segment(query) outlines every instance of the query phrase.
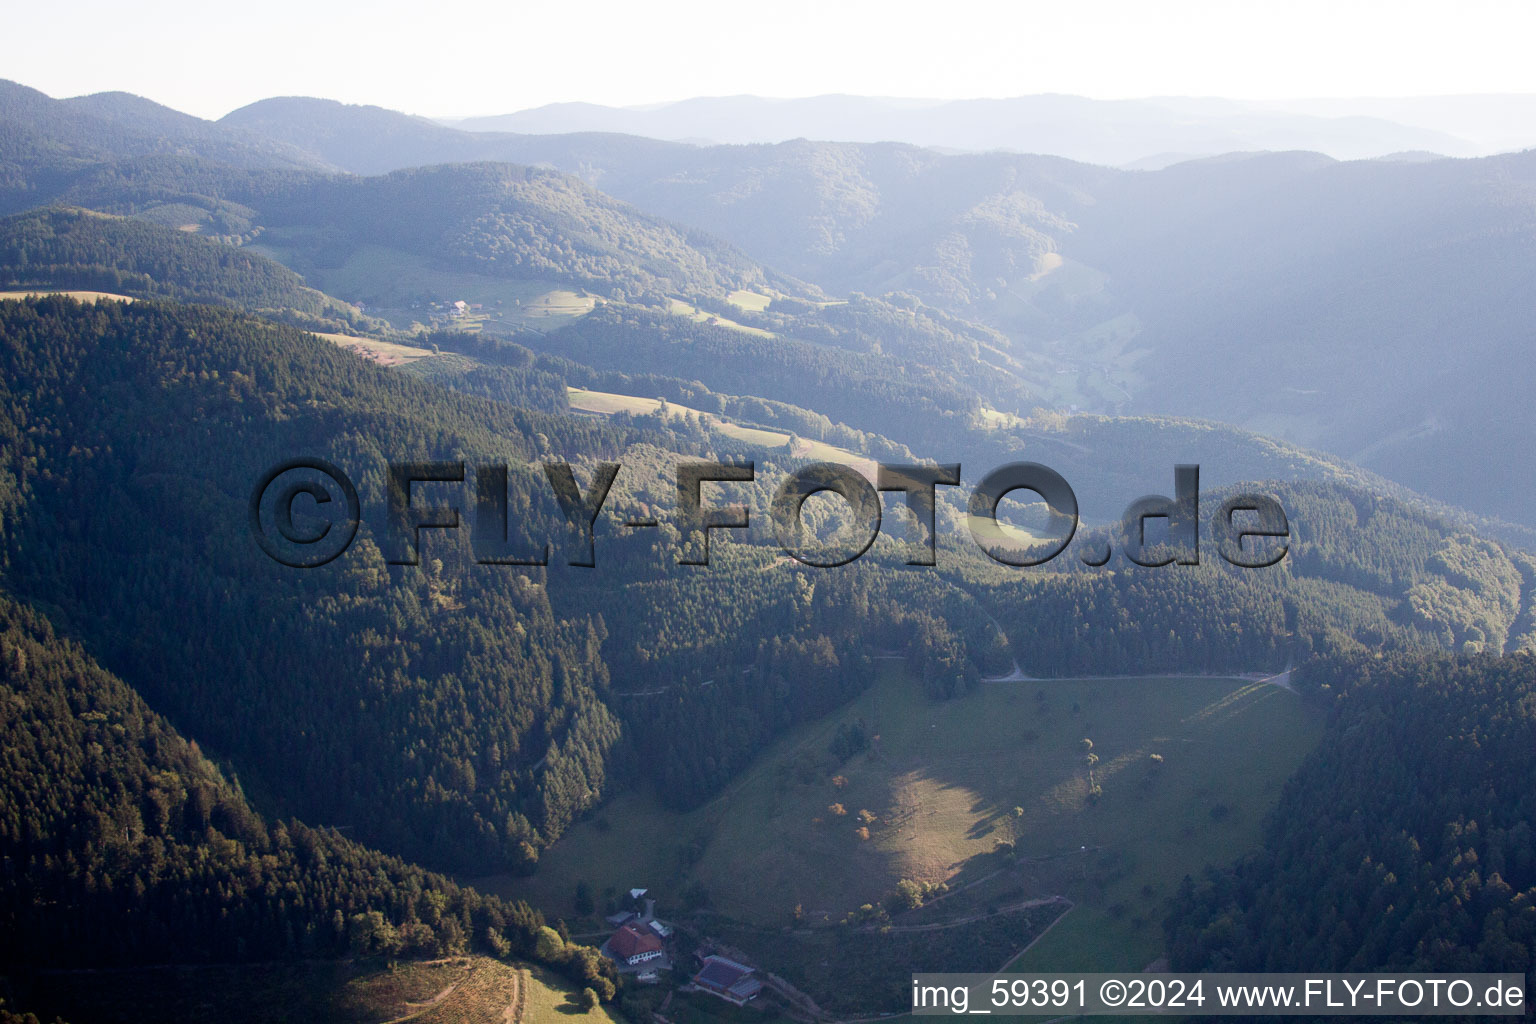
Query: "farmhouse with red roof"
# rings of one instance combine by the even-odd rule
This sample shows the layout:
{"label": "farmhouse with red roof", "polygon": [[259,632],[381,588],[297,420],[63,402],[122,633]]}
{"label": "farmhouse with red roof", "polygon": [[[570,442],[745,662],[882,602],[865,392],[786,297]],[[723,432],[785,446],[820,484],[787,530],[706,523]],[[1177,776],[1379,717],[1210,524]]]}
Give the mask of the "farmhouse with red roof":
{"label": "farmhouse with red roof", "polygon": [[602,951],[615,961],[632,966],[664,956],[664,947],[661,938],[648,927],[631,920],[622,925],[606,942]]}

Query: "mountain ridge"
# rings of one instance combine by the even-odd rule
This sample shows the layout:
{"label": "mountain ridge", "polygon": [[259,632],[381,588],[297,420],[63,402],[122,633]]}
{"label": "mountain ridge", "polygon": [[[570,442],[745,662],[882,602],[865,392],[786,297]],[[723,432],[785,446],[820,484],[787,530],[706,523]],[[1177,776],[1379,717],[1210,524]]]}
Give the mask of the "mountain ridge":
{"label": "mountain ridge", "polygon": [[610,131],[668,140],[706,140],[718,144],[770,143],[804,138],[859,142],[897,141],[945,151],[1046,153],[1090,163],[1120,166],[1165,152],[1210,155],[1233,150],[1320,149],[1342,159],[1368,158],[1406,149],[1426,149],[1457,156],[1477,155],[1480,147],[1445,132],[1413,127],[1372,116],[1321,117],[1229,101],[1218,111],[1210,104],[1172,104],[1162,99],[1098,100],[1067,94],[1043,94],[993,99],[938,100],[829,94],[814,97],[779,99],[747,95],[691,98],[636,109],[585,103],[550,104],[509,114],[442,121],[465,130],[542,134],[571,131]]}

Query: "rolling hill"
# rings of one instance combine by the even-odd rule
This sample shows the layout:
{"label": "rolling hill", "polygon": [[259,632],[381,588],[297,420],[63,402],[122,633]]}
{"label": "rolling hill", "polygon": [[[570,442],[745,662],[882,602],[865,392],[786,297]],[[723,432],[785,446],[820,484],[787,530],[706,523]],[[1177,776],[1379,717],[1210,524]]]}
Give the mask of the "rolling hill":
{"label": "rolling hill", "polygon": [[[1532,159],[1518,154],[1471,160],[1338,163],[1315,154],[1285,153],[1195,161],[1154,172],[1111,171],[1052,158],[1007,154],[949,155],[902,145],[794,141],[773,145],[700,147],[595,135],[491,137],[482,151],[557,166],[643,208],[728,239],[759,260],[836,293],[908,291],[928,304],[1002,330],[1011,356],[1047,356],[1064,381],[1039,395],[1043,403],[1101,411],[1190,415],[1221,420],[1339,454],[1443,500],[1530,524],[1531,494],[1476,474],[1473,453],[1492,445],[1507,462],[1530,428],[1502,365],[1528,344],[1519,300],[1530,263]],[[423,148],[400,151],[399,161],[423,160]],[[285,137],[273,111],[265,130]]]}
{"label": "rolling hill", "polygon": [[93,163],[124,159],[175,157],[212,161],[243,168],[319,168],[325,163],[293,146],[260,135],[196,118],[126,93],[107,93],[59,101],[16,82],[0,80],[0,212],[9,213],[40,203],[40,192],[65,188]]}
{"label": "rolling hill", "polygon": [[[560,168],[653,215],[721,237],[758,262],[838,295],[908,293],[930,307],[998,330],[1000,358],[1029,364],[1031,400],[1048,407],[1217,419],[1342,455],[1443,501],[1530,525],[1530,495],[1471,471],[1471,453],[1491,443],[1508,460],[1529,430],[1509,376],[1497,368],[1527,341],[1518,312],[1528,245],[1532,161],[1517,155],[1458,161],[1338,163],[1314,154],[1251,155],[1186,163],[1155,172],[1115,171],[1048,157],[1003,154],[947,155],[906,145],[796,142],[703,148],[609,135],[474,135],[373,109],[282,99],[231,114],[228,125],[287,146],[319,145],[322,161],[353,151],[366,172],[459,160],[511,160]],[[699,236],[635,223],[635,212],[617,216],[605,198],[530,172],[440,169],[357,184],[319,179],[274,184],[268,170],[216,175],[200,165],[145,165],[126,183],[78,170],[65,182],[22,160],[17,171],[28,194],[126,212],[209,201],[241,208],[221,215],[278,229],[270,249],[311,278],[354,257],[428,248],[462,273],[530,276],[628,296],[761,286],[766,273]],[[68,145],[73,113],[45,104],[28,124]],[[280,237],[312,220],[336,228],[326,240]],[[655,258],[620,272],[612,244]],[[403,205],[391,218],[379,214],[384,202]]]}
{"label": "rolling hill", "polygon": [[1527,654],[1510,659],[1396,658],[1360,657],[1323,662],[1303,674],[1302,686],[1320,693],[1333,707],[1325,740],[1305,761],[1266,826],[1263,847],[1229,867],[1183,882],[1167,924],[1174,970],[1245,969],[1272,971],[1357,968],[1491,970],[1528,969],[1536,943],[1536,861],[1532,855],[1531,761],[1527,755],[1536,728],[1532,713],[1536,662]]}
{"label": "rolling hill", "polygon": [[96,289],[143,298],[161,298],[232,306],[253,313],[302,318],[307,322],[365,327],[368,323],[354,308],[305,285],[303,279],[289,269],[254,252],[146,222],[74,209],[47,209],[0,220],[0,288]]}
{"label": "rolling hill", "polygon": [[[233,982],[226,997],[275,1001],[286,996],[283,980],[261,970],[228,966],[281,959],[309,961],[310,978],[333,985],[339,958],[462,953],[472,945],[494,955],[535,957],[544,918],[523,904],[483,897],[444,878],[367,849],[329,829],[310,829],[296,820],[266,822],[251,807],[235,781],[148,707],[137,693],[95,663],[79,645],[59,635],[40,614],[0,596],[0,690],[6,770],[0,779],[8,869],[0,889],[1,957],[25,1005],[69,1012],[73,1019],[121,1019],[124,981],[136,990],[127,1019],[144,1019],[146,990],[160,990],[160,1013],[191,996],[195,1004],[208,998],[199,983],[162,969],[135,975],[135,970],[165,962],[221,966],[207,973]],[[550,959],[577,980],[604,976],[594,952],[577,948]],[[49,970],[63,964],[88,971],[69,979]]]}
{"label": "rolling hill", "polygon": [[658,220],[594,190],[575,178],[554,171],[503,164],[466,164],[397,172],[379,177],[299,180],[275,195],[250,197],[268,231],[262,244],[291,253],[296,266],[335,267],[363,246],[376,246],[409,253],[452,268],[498,278],[551,280],[605,291],[605,297],[702,293],[724,295],[736,289],[789,284],[711,237]]}
{"label": "rolling hill", "polygon": [[[534,913],[434,875],[486,878],[597,935],[596,894],[653,884],[684,941],[740,950],[840,1014],[889,1009],[917,954],[941,969],[994,970],[1035,940],[1024,966],[1140,968],[1165,951],[1188,963],[1280,962],[1265,940],[1283,902],[1315,878],[1330,895],[1380,880],[1352,864],[1311,875],[1319,854],[1297,822],[1335,800],[1327,835],[1402,865],[1413,892],[1395,905],[1448,921],[1467,905],[1439,900],[1441,868],[1501,856],[1511,893],[1487,882],[1476,920],[1413,962],[1446,965],[1483,948],[1486,906],[1522,913],[1530,866],[1511,853],[1529,803],[1477,795],[1512,782],[1434,731],[1441,719],[1515,757],[1525,658],[1536,641],[1536,578],[1522,480],[1476,478],[1496,455],[1520,467],[1520,289],[1529,260],[1530,156],[1377,165],[1292,153],[1203,161],[1139,174],[1016,154],[949,155],[890,143],[696,147],[604,136],[479,137],[381,111],[292,100],[256,105],[215,130],[118,95],[47,103],[13,89],[6,202],[29,209],[0,223],[0,271],[23,290],[121,290],[136,302],[0,301],[0,674],[9,821],[0,822],[7,967],[280,962],[327,1001],[354,979],[329,970],[354,954],[408,961],[352,990],[430,1017],[446,971],[492,998],[440,1004],[441,1014],[501,1012],[520,981],[508,958],[539,956],[582,985],[609,975]],[[823,570],[795,562],[773,536],[768,505],[789,470],[830,454],[840,461],[961,461],[963,486],[940,490],[936,567],[908,566],[895,494],[882,536],[856,564]],[[251,538],[251,487],[271,465],[298,455],[325,457],[355,480],[362,521],[346,555],[309,571],[278,565]],[[1024,459],[1057,467],[1076,489],[1085,522],[1066,556],[1032,571],[992,563],[967,534],[969,492],[987,469]],[[1505,837],[1433,848],[1420,862],[1354,813],[1367,790],[1340,778],[1401,779],[1404,751],[1451,751],[1415,779],[1420,794],[1447,787]],[[1137,496],[1168,492],[1175,463],[1202,463],[1200,565],[1133,566],[1112,524]],[[709,567],[682,564],[676,469],[680,459],[753,459],[753,480],[709,486],[710,503],[743,502],[752,527],[714,536]],[[1267,570],[1230,568],[1215,555],[1209,516],[1237,490],[1274,495],[1289,515],[1288,556]],[[465,480],[418,484],[413,502],[456,502],[458,530],[422,529],[418,560],[391,533],[391,462],[468,462]],[[545,466],[567,461],[579,482],[622,464],[583,567]],[[329,319],[377,329],[372,360],[307,330]],[[1437,806],[1402,806],[1382,829],[1471,828]],[[286,146],[344,151],[370,135],[368,178],[321,155],[285,164]],[[1394,733],[1396,695],[1423,678],[1447,683]],[[548,566],[486,563],[491,539],[527,556],[553,542]],[[469,529],[499,489],[506,518],[493,539]],[[1396,481],[1242,423],[1391,468]],[[805,505],[823,533],[848,518],[823,494]],[[1322,907],[1307,932],[1347,946]],[[836,957],[855,964],[860,987],[837,990]],[[1405,958],[1379,933],[1373,960]],[[709,1017],[680,998],[681,1021]]]}

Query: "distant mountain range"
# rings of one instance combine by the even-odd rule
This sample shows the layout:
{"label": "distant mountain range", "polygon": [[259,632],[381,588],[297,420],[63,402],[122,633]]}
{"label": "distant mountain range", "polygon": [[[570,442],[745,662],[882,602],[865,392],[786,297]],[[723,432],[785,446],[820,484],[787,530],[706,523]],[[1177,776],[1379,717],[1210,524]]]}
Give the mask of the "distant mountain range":
{"label": "distant mountain range", "polygon": [[[1332,452],[1452,504],[1533,526],[1529,485],[1489,475],[1482,467],[1519,458],[1533,422],[1511,366],[1529,346],[1528,306],[1536,162],[1530,153],[1448,161],[1419,155],[1341,163],[1318,153],[1232,154],[1150,171],[1125,171],[1049,156],[1002,153],[951,154],[899,143],[811,142],[707,147],[618,134],[469,132],[393,111],[304,98],[265,99],[210,123],[119,94],[59,101],[13,84],[0,89],[0,212],[58,201],[226,236],[259,237],[264,250],[337,298],[374,305],[387,282],[417,278],[379,262],[407,252],[445,272],[552,280],[658,307],[662,295],[698,300],[759,281],[789,295],[866,296],[953,319],[937,335],[968,338],[961,346],[924,341],[925,370],[968,380],[995,409],[1202,417]],[[379,181],[328,178],[468,162],[522,165],[420,173]],[[833,420],[890,435],[887,418],[828,406]],[[808,342],[828,325],[801,317],[764,328]],[[889,322],[858,343],[861,352],[897,344]],[[816,406],[797,391],[780,390],[770,398]],[[529,164],[583,180],[529,175]]]}
{"label": "distant mountain range", "polygon": [[569,132],[613,132],[666,140],[719,144],[775,143],[800,138],[854,142],[899,142],[960,152],[1002,151],[1049,154],[1097,164],[1154,168],[1187,159],[1238,151],[1310,150],[1349,161],[1423,150],[1447,156],[1475,156],[1536,144],[1536,133],[1528,129],[1536,97],[1456,97],[1415,101],[1298,101],[1294,104],[1182,98],[1103,100],[1055,94],[999,99],[933,100],[832,95],[788,100],[748,96],[693,98],[657,106],[622,108],[583,103],[553,104],[502,115],[441,122],[464,130],[545,134]]}
{"label": "distant mountain range", "polygon": [[254,103],[219,122],[296,146],[361,174],[448,160],[499,159],[556,167],[642,209],[723,237],[760,262],[837,294],[909,292],[924,302],[1003,331],[1016,358],[1032,353],[1056,358],[1082,409],[1202,416],[1333,451],[1446,500],[1528,522],[1521,490],[1487,478],[1479,453],[1512,458],[1527,430],[1499,367],[1530,338],[1520,310],[1530,267],[1530,153],[1451,161],[1419,156],[1340,163],[1317,153],[1231,154],[1148,172],[1128,172],[1043,156],[997,153],[948,155],[903,144],[794,141],[772,145],[702,147],[623,135],[471,133],[399,114],[314,100],[282,99]]}

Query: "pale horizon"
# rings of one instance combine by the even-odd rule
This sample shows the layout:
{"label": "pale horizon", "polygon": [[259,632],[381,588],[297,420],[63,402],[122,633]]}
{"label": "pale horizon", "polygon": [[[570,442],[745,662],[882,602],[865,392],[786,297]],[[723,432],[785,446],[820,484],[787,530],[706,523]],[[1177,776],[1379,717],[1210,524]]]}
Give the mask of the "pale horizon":
{"label": "pale horizon", "polygon": [[556,9],[451,0],[430,12],[392,0],[360,14],[338,0],[279,0],[258,12],[165,0],[127,7],[100,0],[78,0],[62,7],[27,6],[10,13],[7,27],[30,47],[8,55],[0,74],[59,98],[122,90],[210,120],[271,96],[312,96],[439,117],[488,116],[569,101],[620,107],[655,106],[690,98],[747,95],[786,99],[833,95],[949,100],[1059,94],[1106,100],[1205,96],[1251,102],[1536,94],[1536,69],[1524,49],[1536,32],[1536,8],[1485,0],[1447,12],[1429,3],[1151,4],[1105,0],[1080,5],[952,3],[939,15],[924,5],[790,0],[771,10],[723,10],[699,0],[677,0],[657,9],[597,0]]}
{"label": "pale horizon", "polygon": [[1108,103],[1225,102],[1257,108],[1289,109],[1292,104],[1403,102],[1490,99],[1536,99],[1536,90],[1495,92],[1486,91],[1377,95],[1296,95],[1258,98],[1208,93],[1102,96],[1056,90],[1000,95],[925,96],[850,92],[830,92],[777,95],[748,92],[701,93],[648,102],[610,103],[586,99],[554,99],[525,106],[469,111],[416,110],[364,99],[348,99],[315,93],[272,92],[210,115],[126,87],[104,88],[73,92],[54,92],[27,80],[11,78],[16,84],[39,91],[58,101],[115,93],[127,94],[212,122],[252,104],[274,99],[311,99],[361,107],[375,107],[446,124],[560,106],[589,106],[640,112],[658,110],[694,101],[746,99],[788,103],[820,99],[843,98],[929,106],[970,102],[1007,101],[1046,97],[1082,99]]}

